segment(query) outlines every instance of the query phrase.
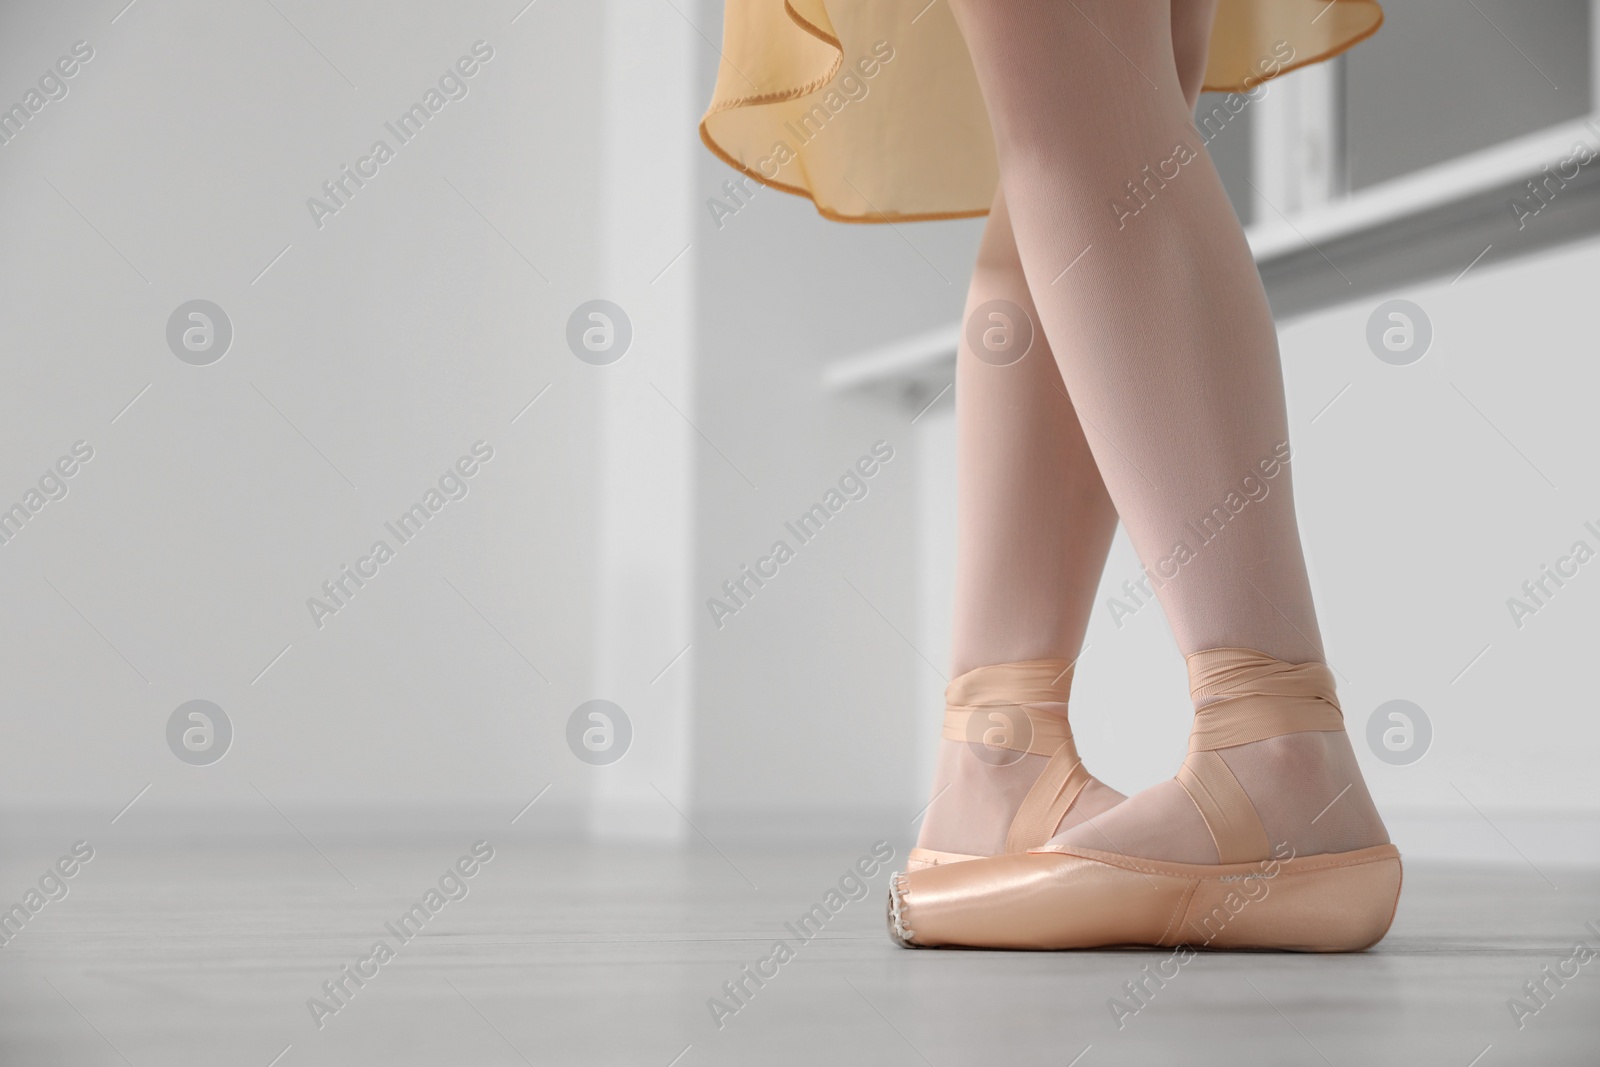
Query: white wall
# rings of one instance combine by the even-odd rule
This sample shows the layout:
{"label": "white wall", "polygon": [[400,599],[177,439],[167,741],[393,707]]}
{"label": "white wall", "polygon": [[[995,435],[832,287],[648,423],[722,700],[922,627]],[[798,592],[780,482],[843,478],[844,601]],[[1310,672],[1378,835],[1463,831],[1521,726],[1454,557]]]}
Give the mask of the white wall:
{"label": "white wall", "polygon": [[[96,55],[0,155],[0,292],[5,292],[4,391],[0,395],[0,498],[9,504],[79,438],[91,442],[96,456],[0,553],[0,642],[7,667],[1,702],[0,803],[117,809],[150,783],[141,805],[270,813],[256,789],[283,806],[504,806],[552,781],[578,791],[591,779],[560,743],[567,711],[591,694],[594,647],[596,417],[603,377],[567,352],[562,331],[570,308],[599,291],[606,276],[597,241],[601,48],[599,12],[583,5],[536,5],[511,24],[518,5],[281,4],[235,6],[183,1],[130,7],[7,5],[0,18],[0,98],[10,102],[76,40],[90,41]],[[494,446],[495,459],[336,616],[315,628],[304,603],[479,438]],[[480,38],[495,52],[452,101],[319,231],[304,202]],[[238,732],[227,758],[208,769],[185,766],[168,751],[163,731],[175,706],[198,696],[223,706]],[[236,329],[231,352],[209,367],[179,362],[163,337],[169,313],[195,296],[221,304]],[[547,385],[550,391],[513,425],[512,417]]]}

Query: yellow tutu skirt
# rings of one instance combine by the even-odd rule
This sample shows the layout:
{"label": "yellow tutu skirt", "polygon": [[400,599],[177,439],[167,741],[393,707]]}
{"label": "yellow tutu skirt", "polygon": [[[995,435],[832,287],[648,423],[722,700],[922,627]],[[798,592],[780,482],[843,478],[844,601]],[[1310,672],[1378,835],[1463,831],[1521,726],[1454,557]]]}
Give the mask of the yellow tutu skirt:
{"label": "yellow tutu skirt", "polygon": [[[903,0],[726,0],[723,55],[711,104],[700,125],[701,138],[711,151],[737,170],[773,188],[810,198],[824,217],[842,222],[890,222],[986,215],[997,187],[998,173],[990,127],[966,47],[947,4]],[[1211,91],[1246,92],[1268,78],[1334,56],[1376,32],[1384,16],[1373,0],[1220,0],[1211,37],[1204,87]]]}

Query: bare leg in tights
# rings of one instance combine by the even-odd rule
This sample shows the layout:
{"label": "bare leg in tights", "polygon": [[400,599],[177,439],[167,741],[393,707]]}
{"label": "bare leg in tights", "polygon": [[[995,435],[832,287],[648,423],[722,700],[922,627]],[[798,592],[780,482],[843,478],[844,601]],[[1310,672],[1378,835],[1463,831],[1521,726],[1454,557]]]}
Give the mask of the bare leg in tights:
{"label": "bare leg in tights", "polygon": [[[1220,647],[1246,647],[1289,662],[1323,661],[1321,641],[1301,551],[1285,455],[1287,423],[1275,331],[1247,244],[1215,170],[1192,128],[1172,27],[1185,24],[1195,0],[1133,4],[1120,0],[952,0],[989,110],[1018,256],[1040,321],[1107,491],[1147,569],[1172,576],[1157,589],[1182,653]],[[1274,841],[1288,841],[1302,854],[1360,848],[1387,840],[1344,733],[1293,733],[1227,750],[1226,758]],[[1187,793],[1169,780],[1062,834],[1062,842],[1185,862],[1217,863],[1211,837]],[[1016,525],[1055,519],[1026,505],[1009,513]]]}
{"label": "bare leg in tights", "polygon": [[[1003,300],[1018,306],[1033,324],[1033,346],[1021,361],[1000,366],[977,357],[964,342],[958,354],[957,389],[959,523],[951,677],[984,665],[1050,658],[1077,659],[1118,518],[1041,326],[1018,253],[1003,189],[998,191],[984,232],[967,301],[964,322],[990,301]],[[937,799],[927,812],[919,843],[922,847],[981,856],[1002,851],[1008,824],[1047,761],[1045,756],[1025,755],[1002,767],[975,757],[961,742],[943,741],[933,789]],[[1200,91],[1214,0],[1176,4],[1173,14],[1174,66],[1190,113]],[[1116,805],[1124,796],[1098,781],[1090,782],[1060,825],[1068,829]],[[1065,715],[1064,705],[1037,705]]]}

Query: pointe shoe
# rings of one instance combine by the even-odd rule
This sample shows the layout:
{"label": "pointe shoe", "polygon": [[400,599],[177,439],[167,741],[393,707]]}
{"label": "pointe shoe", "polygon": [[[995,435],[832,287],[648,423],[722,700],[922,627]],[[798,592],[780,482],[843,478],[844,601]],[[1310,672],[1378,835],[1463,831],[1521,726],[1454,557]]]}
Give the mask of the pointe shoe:
{"label": "pointe shoe", "polygon": [[1175,863],[1074,846],[1046,845],[1023,852],[900,874],[891,879],[888,920],[891,938],[904,947],[959,946],[1010,949],[1075,949],[1128,945],[1339,952],[1370,948],[1388,932],[1397,904],[1403,874],[1398,850],[1389,843],[1344,852],[1299,856],[1286,845],[1271,847],[1257,812],[1217,750],[1294,732],[1343,730],[1330,671],[1321,664],[1289,664],[1246,649],[1212,649],[1188,657],[1192,687],[1197,696],[1222,696],[1198,711],[1187,758],[1176,779],[1189,794],[1209,830],[1221,862],[1214,864]]}
{"label": "pointe shoe", "polygon": [[[981,757],[995,763],[1012,763],[1026,753],[1050,757],[1012,819],[1005,841],[1004,853],[1019,853],[1049,841],[1086,786],[1094,780],[1078,756],[1066,716],[1029,705],[1068,702],[1073,674],[1073,663],[1058,658],[983,666],[956,677],[946,689],[946,712],[941,736],[946,740],[974,745]],[[916,847],[908,854],[907,869],[913,871],[972,860],[980,856]]]}

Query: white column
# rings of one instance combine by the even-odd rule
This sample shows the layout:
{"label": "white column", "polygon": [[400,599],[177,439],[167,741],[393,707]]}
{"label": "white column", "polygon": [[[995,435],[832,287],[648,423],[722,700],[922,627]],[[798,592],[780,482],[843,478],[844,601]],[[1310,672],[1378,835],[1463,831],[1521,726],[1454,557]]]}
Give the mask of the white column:
{"label": "white column", "polygon": [[604,291],[589,295],[621,306],[633,328],[630,347],[620,361],[605,368],[598,429],[600,500],[594,696],[618,703],[630,719],[633,736],[627,753],[615,763],[596,768],[590,827],[595,837],[676,840],[690,832],[689,768],[693,663],[691,612],[694,441],[693,270],[690,188],[700,107],[694,47],[703,45],[673,5],[606,0],[602,130],[604,153],[601,235]]}

